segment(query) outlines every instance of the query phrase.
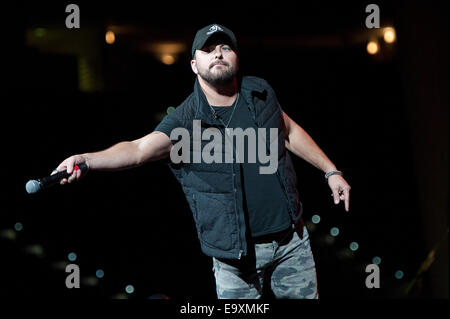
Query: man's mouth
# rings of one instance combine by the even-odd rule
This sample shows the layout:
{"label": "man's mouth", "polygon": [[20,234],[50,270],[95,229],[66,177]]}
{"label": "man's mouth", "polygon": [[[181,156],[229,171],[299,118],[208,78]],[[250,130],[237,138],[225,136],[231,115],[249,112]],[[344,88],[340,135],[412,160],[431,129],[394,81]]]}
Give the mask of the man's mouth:
{"label": "man's mouth", "polygon": [[214,63],[216,64],[212,65],[211,69],[212,68],[216,66],[227,66],[227,64],[223,63]]}

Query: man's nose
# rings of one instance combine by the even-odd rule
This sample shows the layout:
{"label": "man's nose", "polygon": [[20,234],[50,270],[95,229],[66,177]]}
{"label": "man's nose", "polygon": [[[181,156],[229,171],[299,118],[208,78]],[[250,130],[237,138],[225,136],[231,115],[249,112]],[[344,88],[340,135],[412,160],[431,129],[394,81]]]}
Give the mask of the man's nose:
{"label": "man's nose", "polygon": [[219,44],[218,46],[216,46],[214,54],[216,58],[220,57],[222,56],[222,52],[221,47]]}

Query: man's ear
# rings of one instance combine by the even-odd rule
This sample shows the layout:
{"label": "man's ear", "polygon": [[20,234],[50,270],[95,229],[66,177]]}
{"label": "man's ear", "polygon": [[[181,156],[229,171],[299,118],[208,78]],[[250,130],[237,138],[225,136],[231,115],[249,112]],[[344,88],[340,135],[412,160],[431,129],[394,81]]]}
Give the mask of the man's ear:
{"label": "man's ear", "polygon": [[197,60],[193,59],[191,61],[191,67],[194,73],[197,74],[198,74],[198,70],[196,65],[196,61]]}

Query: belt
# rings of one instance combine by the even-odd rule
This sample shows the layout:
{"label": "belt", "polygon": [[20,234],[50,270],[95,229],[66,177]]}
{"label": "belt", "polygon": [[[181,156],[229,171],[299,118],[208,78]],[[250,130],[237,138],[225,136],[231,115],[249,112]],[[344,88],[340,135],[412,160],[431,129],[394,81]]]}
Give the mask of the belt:
{"label": "belt", "polygon": [[290,226],[284,230],[275,233],[267,234],[255,237],[252,237],[250,240],[252,243],[257,244],[271,243],[274,241],[279,242],[277,243],[282,244],[287,242],[292,238],[293,230],[292,225]]}

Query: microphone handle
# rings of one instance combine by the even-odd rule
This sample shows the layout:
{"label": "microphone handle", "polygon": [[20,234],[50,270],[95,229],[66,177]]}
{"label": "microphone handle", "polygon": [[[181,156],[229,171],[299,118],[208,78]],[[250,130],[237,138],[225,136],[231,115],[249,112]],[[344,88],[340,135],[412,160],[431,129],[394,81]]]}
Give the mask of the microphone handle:
{"label": "microphone handle", "polygon": [[[67,173],[67,171],[65,170],[52,175],[39,179],[38,181],[44,189],[58,183],[64,178],[68,178],[71,174]],[[87,165],[84,163],[77,165],[73,168],[77,167],[83,172],[87,171]]]}

